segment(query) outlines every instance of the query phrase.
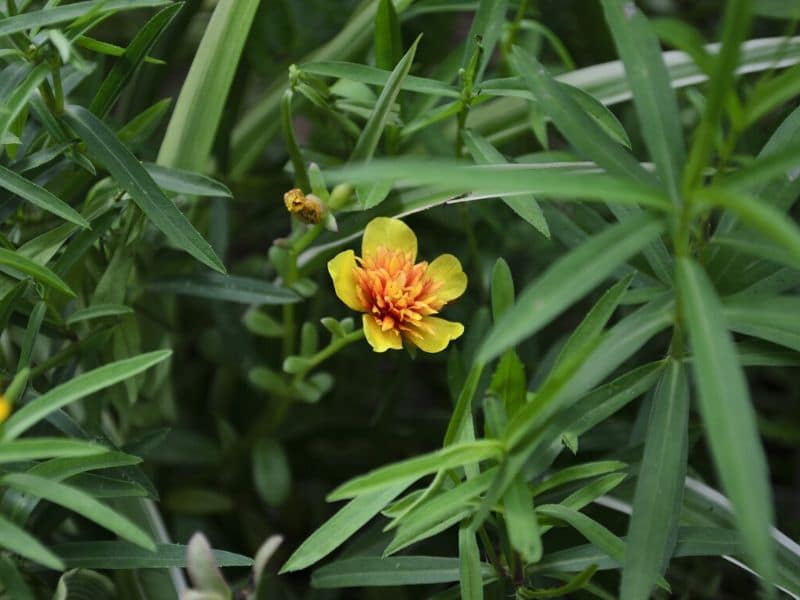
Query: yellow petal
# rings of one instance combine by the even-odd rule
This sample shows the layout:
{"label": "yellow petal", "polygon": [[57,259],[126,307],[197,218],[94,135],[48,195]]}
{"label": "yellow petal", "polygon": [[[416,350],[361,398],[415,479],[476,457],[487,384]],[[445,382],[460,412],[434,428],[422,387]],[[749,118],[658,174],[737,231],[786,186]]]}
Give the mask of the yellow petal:
{"label": "yellow petal", "polygon": [[6,418],[10,415],[11,411],[11,405],[5,397],[4,395],[0,394],[0,423],[6,420]]}
{"label": "yellow petal", "polygon": [[454,256],[450,254],[443,254],[431,262],[427,267],[426,275],[435,281],[440,287],[436,288],[435,296],[445,302],[451,301],[461,296],[465,290],[467,285],[467,276],[463,271],[460,261]]}
{"label": "yellow petal", "polygon": [[365,229],[362,242],[362,257],[370,256],[380,246],[402,251],[411,255],[412,262],[416,259],[417,249],[417,240],[413,231],[404,223],[396,218],[378,217],[370,221]]}
{"label": "yellow petal", "polygon": [[384,352],[389,349],[402,349],[402,339],[397,329],[382,330],[381,325],[374,316],[367,314],[363,314],[362,319],[366,339],[375,352]]}
{"label": "yellow petal", "polygon": [[328,270],[333,282],[336,295],[350,308],[357,311],[364,311],[365,309],[358,298],[354,270],[356,266],[355,255],[354,250],[348,250],[338,254],[338,255],[328,262]]}
{"label": "yellow petal", "polygon": [[413,329],[407,330],[404,333],[407,340],[414,344],[421,350],[425,352],[432,353],[440,352],[446,348],[451,340],[455,340],[463,334],[464,328],[462,324],[445,320],[437,317],[427,316],[414,325]]}

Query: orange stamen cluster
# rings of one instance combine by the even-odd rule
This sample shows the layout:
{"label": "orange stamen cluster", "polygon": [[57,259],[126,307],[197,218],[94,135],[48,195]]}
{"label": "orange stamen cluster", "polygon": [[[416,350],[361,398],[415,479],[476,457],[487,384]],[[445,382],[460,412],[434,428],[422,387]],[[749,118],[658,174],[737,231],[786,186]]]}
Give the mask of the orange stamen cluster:
{"label": "orange stamen cluster", "polygon": [[437,313],[445,303],[435,295],[441,284],[426,276],[428,262],[413,263],[412,255],[396,249],[380,246],[367,256],[357,260],[358,266],[354,267],[357,297],[367,312],[373,316],[384,331],[392,329],[400,331],[409,331],[411,327],[419,325],[424,316]]}

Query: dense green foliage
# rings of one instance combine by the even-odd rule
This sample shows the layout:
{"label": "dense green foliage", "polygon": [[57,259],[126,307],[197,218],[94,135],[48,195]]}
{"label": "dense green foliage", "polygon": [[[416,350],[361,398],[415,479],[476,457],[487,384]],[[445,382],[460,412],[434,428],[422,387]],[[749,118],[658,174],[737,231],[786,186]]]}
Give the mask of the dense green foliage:
{"label": "dense green foliage", "polygon": [[[800,106],[800,1],[778,0],[679,3],[650,0],[215,0],[0,0],[0,532],[0,598],[220,600],[226,598],[551,598],[800,597],[798,413],[800,350]],[[470,278],[466,293],[444,313],[466,330],[442,352],[370,351],[357,316],[336,297],[326,263],[342,249],[358,247],[366,225],[377,216],[401,217],[418,235],[421,260],[454,254]]]}

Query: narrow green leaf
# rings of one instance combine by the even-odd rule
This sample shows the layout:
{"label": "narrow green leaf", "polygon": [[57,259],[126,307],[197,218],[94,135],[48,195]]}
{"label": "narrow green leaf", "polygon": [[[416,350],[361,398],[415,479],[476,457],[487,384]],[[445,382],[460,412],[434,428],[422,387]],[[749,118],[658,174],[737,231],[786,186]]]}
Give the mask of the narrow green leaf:
{"label": "narrow green leaf", "polygon": [[800,228],[791,217],[771,205],[753,197],[746,196],[729,189],[712,187],[704,189],[698,196],[707,202],[723,207],[732,212],[750,227],[760,232],[773,242],[780,245],[794,258],[794,267],[800,267]]}
{"label": "narrow green leaf", "polygon": [[349,158],[349,162],[358,162],[367,161],[372,158],[389,117],[390,111],[395,102],[400,91],[403,80],[407,76],[412,64],[420,38],[417,38],[393,70],[375,105],[371,114]]}
{"label": "narrow green leaf", "polygon": [[497,468],[490,468],[479,475],[462,482],[452,488],[425,499],[393,520],[385,529],[396,529],[395,536],[385,550],[383,554],[388,555],[398,552],[410,544],[424,539],[442,531],[441,525],[452,521],[455,516],[474,510],[477,499],[489,486],[496,473]]}
{"label": "narrow green leaf", "polygon": [[723,312],[728,325],[733,331],[757,337],[795,350],[800,352],[800,321],[797,317],[800,313],[800,299],[793,296],[771,296],[773,297],[733,298],[725,301]]}
{"label": "narrow green leaf", "polygon": [[661,235],[664,223],[651,216],[643,214],[626,222],[613,225],[558,260],[541,276],[521,293],[512,309],[502,317],[490,332],[479,352],[477,360],[485,363],[519,342],[534,334],[613,272],[618,266]]}
{"label": "narrow green leaf", "polygon": [[611,139],[548,74],[545,69],[536,59],[516,46],[513,51],[512,63],[530,91],[537,99],[540,105],[552,119],[555,125],[579,153],[613,173],[646,185],[656,185],[653,176],[642,168],[633,155],[615,143]]}
{"label": "narrow green leaf", "polygon": [[[391,68],[396,62],[386,69],[381,69],[357,63],[333,61],[318,61],[299,65],[300,71],[319,76],[345,79],[357,82],[385,87],[391,75]],[[460,97],[460,91],[438,80],[408,75],[401,84],[401,90],[437,96],[456,98]]]}
{"label": "narrow green leaf", "polygon": [[30,276],[37,281],[43,284],[59,291],[71,297],[76,295],[63,280],[50,270],[25,257],[18,253],[4,248],[0,248],[0,264]]}
{"label": "narrow green leaf", "polygon": [[76,400],[136,375],[165,360],[172,355],[170,350],[159,350],[111,363],[75,377],[69,381],[53,388],[16,411],[0,428],[0,440],[13,440],[51,413]]}
{"label": "narrow green leaf", "polygon": [[371,493],[362,495],[350,501],[319,528],[300,545],[281,568],[279,573],[284,573],[303,569],[315,563],[331,553],[377,514],[390,502],[406,489],[411,482],[405,482]]}
{"label": "narrow green leaf", "polygon": [[722,306],[710,282],[701,267],[691,259],[683,258],[677,261],[676,281],[694,355],[693,368],[701,412],[705,425],[710,447],[722,484],[733,505],[737,525],[754,566],[767,583],[775,581],[776,561],[770,530],[773,520],[773,514],[767,463],[757,430],[755,413],[751,404],[744,374],[738,362],[730,333],[726,329]]}
{"label": "narrow green leaf", "polygon": [[468,523],[463,523],[459,529],[459,567],[461,594],[462,600],[483,600],[483,580],[481,569],[480,555],[475,532],[470,528]]}
{"label": "narrow green leaf", "polygon": [[539,514],[565,522],[575,529],[588,540],[620,564],[624,561],[625,549],[625,542],[611,532],[607,528],[580,512],[576,510],[563,505],[549,504],[540,506],[536,509]]}
{"label": "narrow green leaf", "polygon": [[96,304],[85,308],[77,310],[70,314],[65,321],[69,327],[77,323],[89,320],[113,316],[118,316],[131,314],[135,311],[129,306],[114,304]]}
{"label": "narrow green leaf", "polygon": [[630,520],[620,594],[622,600],[648,598],[659,575],[663,575],[676,544],[688,452],[688,429],[689,397],[687,376],[681,363],[673,360],[669,362],[655,391],[647,431],[644,453],[639,473],[633,504],[633,512]]}
{"label": "narrow green leaf", "polygon": [[507,262],[500,256],[495,263],[492,271],[491,284],[491,301],[493,318],[496,322],[504,313],[511,309],[514,303],[515,295],[514,283],[510,268]]}
{"label": "narrow green leaf", "polygon": [[232,276],[213,273],[199,273],[160,281],[155,281],[147,284],[148,289],[156,292],[183,295],[237,303],[262,305],[267,304],[289,304],[298,302],[301,298],[298,294],[291,290],[263,281],[246,277]]}
{"label": "narrow green leaf", "polygon": [[407,485],[428,474],[441,470],[450,469],[485,460],[500,458],[504,451],[503,443],[494,440],[478,440],[474,441],[455,443],[436,451],[379,468],[349,481],[341,485],[328,495],[328,500],[332,501],[359,496],[366,493],[397,485],[404,481]]}
{"label": "narrow green leaf", "polygon": [[16,440],[11,442],[0,441],[0,463],[39,460],[44,458],[61,457],[81,457],[105,453],[108,449],[97,444],[75,440],[55,438],[33,438],[29,439]]}
{"label": "narrow green leaf", "polygon": [[482,53],[480,62],[477,67],[474,79],[475,84],[480,82],[492,56],[496,45],[500,39],[505,23],[505,18],[509,0],[480,0],[478,7],[467,36],[461,63],[461,68],[466,70],[479,44],[482,46]]}
{"label": "narrow green leaf", "polygon": [[62,23],[83,17],[94,10],[100,13],[112,13],[141,8],[162,6],[171,2],[171,0],[106,0],[99,6],[97,0],[88,0],[63,6],[58,6],[21,14],[0,19],[0,37],[4,37],[14,33],[22,32],[29,29],[41,28],[58,23]]}
{"label": "narrow green leaf", "polygon": [[[2,99],[2,103],[0,103],[0,140],[2,140],[8,132],[9,128],[25,107],[29,98],[48,75],[50,71],[50,67],[45,64],[40,64],[32,69],[22,82],[15,87],[8,97]],[[0,142],[0,145],[4,145],[9,142]],[[0,20],[0,26],[2,26],[2,20]]]}
{"label": "narrow green leaf", "polygon": [[[157,543],[154,551],[146,550],[124,541],[94,541],[92,542],[74,542],[57,544],[52,547],[62,559],[68,568],[107,569],[112,570],[181,568],[186,566],[186,545]],[[212,550],[218,567],[250,567],[254,562],[249,558],[241,555],[219,550]]]}
{"label": "narrow green leaf", "polygon": [[[363,556],[340,560],[317,570],[312,574],[312,586],[319,589],[385,586],[418,585],[444,583],[459,581],[459,560],[455,558],[420,556],[406,556],[386,558]],[[481,564],[481,571],[484,577],[490,578],[494,573],[489,565]]]}
{"label": "narrow green leaf", "polygon": [[[502,197],[503,202],[508,206],[519,216],[549,239],[550,233],[548,225],[542,211],[533,195],[529,194],[524,196],[506,196]],[[494,148],[485,138],[470,130],[465,130],[462,135],[466,148],[478,164],[503,164],[507,162],[501,153]]]}
{"label": "narrow green leaf", "polygon": [[51,569],[58,570],[64,570],[64,565],[60,559],[50,550],[44,546],[37,540],[22,529],[0,516],[0,546],[12,552]]}
{"label": "narrow green leaf", "polygon": [[155,544],[148,534],[121,514],[96,500],[91,496],[73,487],[33,475],[22,473],[12,473],[0,477],[0,484],[27,493],[34,495],[64,507],[77,513],[116,534],[130,542],[149,550],[155,550]]}
{"label": "narrow green leaf", "polygon": [[569,358],[582,352],[599,337],[621,301],[631,282],[633,275],[629,275],[615,284],[604,293],[570,336],[560,351],[553,368],[557,368],[560,364],[564,365]]}
{"label": "narrow green leaf", "polygon": [[66,121],[86,143],[89,150],[109,171],[120,186],[128,192],[139,207],[156,227],[162,231],[170,241],[206,265],[219,272],[225,272],[224,266],[212,248],[170,199],[166,197],[141,164],[100,119],[82,107],[72,105],[64,115]]}
{"label": "narrow green leaf", "polygon": [[399,19],[392,0],[380,0],[375,19],[375,30],[374,37],[375,59],[376,65],[379,69],[392,70],[401,58],[402,54],[402,39]]}
{"label": "narrow green leaf", "polygon": [[795,66],[772,78],[765,79],[757,83],[744,106],[744,127],[750,127],[766,114],[791,100],[800,93],[800,66]]}
{"label": "narrow green leaf", "polygon": [[0,165],[0,187],[28,201],[42,209],[84,228],[90,228],[90,223],[70,206],[47,190],[13,171]]}
{"label": "narrow green leaf", "polygon": [[623,462],[610,460],[612,461],[599,461],[586,463],[562,469],[546,477],[531,487],[531,492],[533,496],[538,495],[550,490],[582,479],[596,477],[627,468],[627,464]]}
{"label": "narrow green leaf", "polygon": [[458,162],[434,159],[425,160],[396,158],[392,159],[378,159],[364,164],[350,165],[325,172],[327,179],[351,183],[379,183],[388,180],[402,180],[405,185],[435,185],[438,191],[485,193],[489,198],[513,194],[542,195],[555,199],[592,200],[628,206],[650,206],[670,213],[673,209],[667,196],[661,191],[655,188],[601,172],[593,166],[582,163],[491,165],[468,166]]}
{"label": "narrow green leaf", "polygon": [[204,172],[222,116],[223,111],[248,34],[259,4],[259,0],[220,0],[215,7],[180,93],[160,148],[157,161],[161,166],[183,168],[191,171]]}
{"label": "narrow green leaf", "polygon": [[633,101],[636,108],[643,137],[661,178],[675,203],[680,203],[680,178],[685,160],[685,150],[677,102],[663,58],[658,40],[647,20],[635,4],[627,0],[603,0],[605,16],[611,30],[617,50],[625,66],[625,74],[633,95]]}
{"label": "narrow green leaf", "polygon": [[[75,44],[91,51],[109,56],[119,57],[124,55],[126,48],[121,47],[111,43],[106,42],[82,35],[75,40]],[[148,64],[159,65],[167,64],[164,61],[150,56],[146,56],[143,61]]]}
{"label": "narrow green leaf", "polygon": [[541,559],[543,550],[538,521],[534,508],[533,497],[523,476],[518,475],[507,489],[503,497],[504,516],[508,537],[512,546],[521,556],[526,563],[535,563]]}
{"label": "narrow green leaf", "polygon": [[141,27],[122,55],[121,60],[117,61],[97,90],[89,106],[89,110],[101,119],[105,117],[114,105],[125,86],[131,79],[164,30],[170,23],[182,4],[174,3],[160,10]]}
{"label": "narrow green leaf", "polygon": [[16,600],[36,600],[34,595],[14,561],[8,556],[0,556],[0,581],[4,587],[7,595]]}
{"label": "narrow green leaf", "polygon": [[695,133],[682,181],[685,189],[693,188],[699,182],[710,155],[723,111],[728,96],[735,94],[735,88],[732,84],[735,74],[740,52],[751,22],[753,4],[752,0],[732,0],[725,5],[722,32],[722,43],[714,61],[714,66],[702,118]]}

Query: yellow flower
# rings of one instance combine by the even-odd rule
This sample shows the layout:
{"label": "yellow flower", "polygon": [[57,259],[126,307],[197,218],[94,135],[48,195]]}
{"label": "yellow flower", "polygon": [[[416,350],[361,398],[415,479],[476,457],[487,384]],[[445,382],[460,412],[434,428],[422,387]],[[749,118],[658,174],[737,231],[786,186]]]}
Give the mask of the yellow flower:
{"label": "yellow flower", "polygon": [[3,394],[0,394],[0,423],[3,423],[11,413],[11,404]]}
{"label": "yellow flower", "polygon": [[362,317],[365,336],[375,352],[383,352],[389,349],[402,349],[404,340],[429,353],[440,352],[448,346],[449,342],[461,336],[464,329],[462,324],[445,320],[435,316],[446,304],[462,295],[467,285],[467,279],[457,258],[449,254],[441,255],[430,263],[425,262],[415,263],[417,251],[417,239],[412,230],[400,220],[378,216],[366,226],[362,242],[362,257],[356,257],[354,251],[348,250],[340,253],[327,264],[338,297],[350,308],[364,313]]}

